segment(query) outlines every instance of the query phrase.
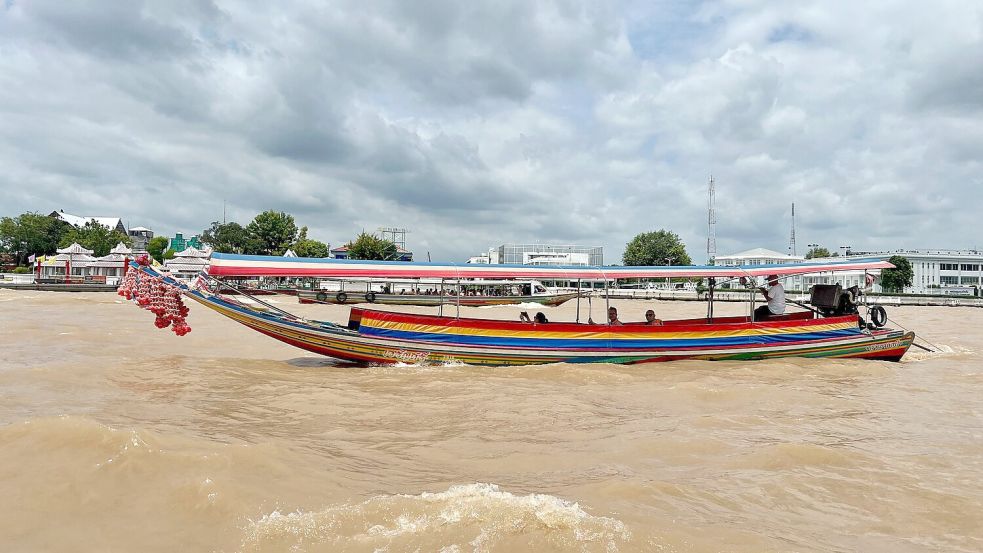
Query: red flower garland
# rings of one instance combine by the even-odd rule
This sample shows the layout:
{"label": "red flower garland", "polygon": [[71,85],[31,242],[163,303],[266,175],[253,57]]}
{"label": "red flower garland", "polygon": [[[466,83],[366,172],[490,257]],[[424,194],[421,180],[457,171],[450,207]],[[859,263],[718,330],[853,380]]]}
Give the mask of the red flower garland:
{"label": "red flower garland", "polygon": [[175,333],[180,336],[185,335],[192,330],[185,320],[190,310],[183,303],[180,290],[175,286],[168,283],[160,276],[151,276],[139,270],[132,270],[127,272],[118,290],[118,294],[129,300],[135,300],[139,306],[150,311],[156,315],[155,326],[162,329],[170,326]]}

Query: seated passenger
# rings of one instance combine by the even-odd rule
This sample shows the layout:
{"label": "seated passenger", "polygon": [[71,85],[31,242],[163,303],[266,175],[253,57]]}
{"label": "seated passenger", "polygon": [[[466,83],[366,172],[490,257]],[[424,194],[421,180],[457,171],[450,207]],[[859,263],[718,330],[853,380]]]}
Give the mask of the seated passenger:
{"label": "seated passenger", "polygon": [[546,316],[541,312],[537,312],[534,318],[534,321],[539,324],[544,324],[549,322]]}
{"label": "seated passenger", "polygon": [[646,311],[645,316],[645,325],[662,325],[662,320],[656,319],[654,311],[650,309]]}
{"label": "seated passenger", "polygon": [[[610,307],[608,310],[608,325],[624,325],[619,319],[617,309],[614,307]],[[596,324],[591,317],[588,320],[588,324]]]}
{"label": "seated passenger", "polygon": [[618,315],[617,309],[614,307],[610,307],[608,311],[608,325],[622,325],[623,323],[619,320]]}

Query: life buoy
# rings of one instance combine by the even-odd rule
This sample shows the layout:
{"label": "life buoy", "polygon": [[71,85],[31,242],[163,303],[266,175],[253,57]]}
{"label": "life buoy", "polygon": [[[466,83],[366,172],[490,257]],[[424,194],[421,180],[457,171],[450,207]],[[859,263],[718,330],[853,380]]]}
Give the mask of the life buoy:
{"label": "life buoy", "polygon": [[365,294],[365,298],[367,302],[371,303],[375,302],[376,298],[376,293],[371,291]]}
{"label": "life buoy", "polygon": [[347,295],[344,291],[338,293],[336,296],[336,301],[341,304],[342,304],[346,303],[347,299]]}
{"label": "life buoy", "polygon": [[319,302],[323,302],[327,300],[327,294],[324,292],[319,292],[316,294],[316,298]]}
{"label": "life buoy", "polygon": [[886,325],[887,319],[886,310],[881,305],[874,305],[870,310],[869,315],[871,319],[871,323],[877,328],[881,328]]}

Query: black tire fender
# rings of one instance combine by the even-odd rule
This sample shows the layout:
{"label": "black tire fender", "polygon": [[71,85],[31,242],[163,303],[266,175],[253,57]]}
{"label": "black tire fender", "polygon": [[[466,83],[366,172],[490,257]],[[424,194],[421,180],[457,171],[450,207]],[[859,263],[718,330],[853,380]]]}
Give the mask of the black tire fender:
{"label": "black tire fender", "polygon": [[336,299],[338,303],[342,304],[346,303],[348,297],[346,293],[342,291],[343,292],[338,292],[337,296],[336,294]]}
{"label": "black tire fender", "polygon": [[871,323],[878,328],[884,327],[887,321],[887,316],[886,311],[883,306],[877,305],[871,307],[869,315],[871,320]]}
{"label": "black tire fender", "polygon": [[376,298],[376,293],[371,291],[365,294],[365,300],[370,303],[371,303],[375,302]]}

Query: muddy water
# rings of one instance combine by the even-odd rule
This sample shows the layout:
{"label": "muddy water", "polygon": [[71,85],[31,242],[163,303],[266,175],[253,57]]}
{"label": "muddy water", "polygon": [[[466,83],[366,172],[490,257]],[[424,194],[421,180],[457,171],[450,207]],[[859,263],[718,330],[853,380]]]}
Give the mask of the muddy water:
{"label": "muddy water", "polygon": [[[983,310],[968,308],[889,309],[890,317],[943,348],[940,354],[912,350],[902,363],[799,359],[758,362],[685,362],[642,366],[570,365],[506,368],[404,366],[352,368],[285,346],[193,305],[188,337],[153,328],[153,316],[111,295],[0,291],[0,543],[3,551],[849,551],[982,551],[983,536]],[[615,302],[625,320],[637,320],[651,306],[664,318],[700,315],[701,303]],[[347,307],[297,305],[288,297],[281,304],[306,315],[341,321]],[[520,307],[465,309],[463,314],[515,319]],[[575,303],[544,310],[552,320],[572,320]]]}

